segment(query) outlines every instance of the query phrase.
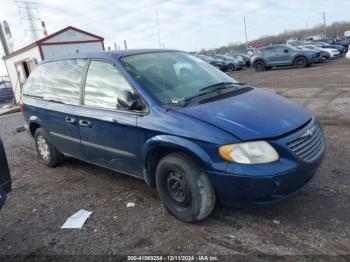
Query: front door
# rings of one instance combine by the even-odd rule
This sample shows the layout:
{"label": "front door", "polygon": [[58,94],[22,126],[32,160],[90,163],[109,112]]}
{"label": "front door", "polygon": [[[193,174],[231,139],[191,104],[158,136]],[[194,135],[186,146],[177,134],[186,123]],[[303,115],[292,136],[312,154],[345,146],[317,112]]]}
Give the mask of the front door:
{"label": "front door", "polygon": [[137,113],[129,111],[118,103],[117,99],[119,93],[123,90],[132,90],[132,88],[118,69],[110,63],[105,61],[91,61],[89,67],[86,80],[83,102],[83,106],[77,111],[81,139],[81,143],[87,156],[89,162],[133,175],[140,176],[142,174],[140,162],[138,158],[138,135],[136,121]]}

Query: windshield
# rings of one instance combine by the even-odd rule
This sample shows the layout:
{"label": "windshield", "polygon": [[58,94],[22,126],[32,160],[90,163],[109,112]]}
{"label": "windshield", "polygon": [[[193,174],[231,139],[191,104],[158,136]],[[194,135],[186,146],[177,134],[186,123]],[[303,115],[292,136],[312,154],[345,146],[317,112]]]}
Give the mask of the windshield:
{"label": "windshield", "polygon": [[156,100],[162,105],[175,104],[195,96],[200,95],[205,87],[212,86],[222,83],[238,83],[233,79],[213,66],[202,60],[186,53],[182,52],[159,52],[157,53],[151,53],[128,56],[121,59],[123,64],[126,69],[145,90]]}

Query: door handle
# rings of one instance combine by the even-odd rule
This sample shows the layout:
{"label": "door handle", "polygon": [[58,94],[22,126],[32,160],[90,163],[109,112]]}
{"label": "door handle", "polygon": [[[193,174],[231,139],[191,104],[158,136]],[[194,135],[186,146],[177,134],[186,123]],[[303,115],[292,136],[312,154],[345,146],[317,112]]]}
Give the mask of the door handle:
{"label": "door handle", "polygon": [[83,127],[90,128],[91,126],[91,122],[86,120],[80,120],[79,123],[80,126]]}
{"label": "door handle", "polygon": [[65,119],[66,123],[73,124],[77,123],[76,122],[76,119],[71,117],[66,117]]}

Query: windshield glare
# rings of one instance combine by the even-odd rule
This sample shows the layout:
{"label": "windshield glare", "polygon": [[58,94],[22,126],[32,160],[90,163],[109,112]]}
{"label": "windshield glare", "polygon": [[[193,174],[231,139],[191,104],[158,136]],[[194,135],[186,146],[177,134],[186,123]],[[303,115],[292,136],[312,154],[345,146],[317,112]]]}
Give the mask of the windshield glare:
{"label": "windshield glare", "polygon": [[128,56],[121,59],[125,68],[146,91],[156,100],[163,105],[172,104],[176,104],[189,98],[201,93],[200,89],[223,82],[227,82],[238,83],[234,79],[202,60],[186,53],[182,52],[160,52],[156,53],[151,53]]}

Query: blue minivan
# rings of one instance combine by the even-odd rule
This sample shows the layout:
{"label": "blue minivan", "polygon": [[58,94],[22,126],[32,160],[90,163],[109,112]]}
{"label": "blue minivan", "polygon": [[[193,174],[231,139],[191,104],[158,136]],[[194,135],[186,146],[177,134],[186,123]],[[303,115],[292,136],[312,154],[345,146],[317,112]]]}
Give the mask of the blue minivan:
{"label": "blue minivan", "polygon": [[238,82],[211,65],[185,52],[161,49],[157,50],[129,50],[114,52],[99,52],[43,62],[31,74],[24,89],[22,107],[27,129],[34,138],[38,154],[42,162],[51,167],[55,167],[67,156],[72,157],[142,179],[157,190],[161,200],[170,212],[183,221],[194,222],[206,218],[212,211],[217,200],[226,205],[245,204],[268,204],[284,199],[296,192],[312,178],[321,162],[325,148],[325,141],[322,129],[314,115],[302,106],[273,93]]}

